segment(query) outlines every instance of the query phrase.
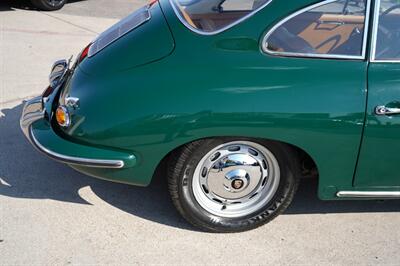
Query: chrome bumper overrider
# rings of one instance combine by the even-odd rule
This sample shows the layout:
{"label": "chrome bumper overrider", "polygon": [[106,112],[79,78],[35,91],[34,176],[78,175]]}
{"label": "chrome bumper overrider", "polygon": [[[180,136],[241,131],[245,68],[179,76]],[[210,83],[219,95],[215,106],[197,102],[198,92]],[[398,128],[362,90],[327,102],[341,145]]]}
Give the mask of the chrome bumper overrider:
{"label": "chrome bumper overrider", "polygon": [[23,109],[22,115],[20,121],[20,126],[24,134],[28,139],[32,144],[32,141],[30,137],[30,126],[35,122],[39,120],[44,118],[45,110],[44,112],[42,101],[42,97],[36,97],[26,102],[26,103]]}
{"label": "chrome bumper overrider", "polygon": [[[38,121],[45,118],[45,113],[42,102],[42,97],[36,97],[25,104],[22,115],[20,121],[20,126],[24,134],[31,144],[41,152],[55,160],[68,164],[99,168],[124,168],[125,164],[123,160],[107,160],[97,159],[83,158],[65,155],[51,150],[43,146],[37,139],[32,128],[33,124]],[[75,143],[70,145],[76,145]]]}

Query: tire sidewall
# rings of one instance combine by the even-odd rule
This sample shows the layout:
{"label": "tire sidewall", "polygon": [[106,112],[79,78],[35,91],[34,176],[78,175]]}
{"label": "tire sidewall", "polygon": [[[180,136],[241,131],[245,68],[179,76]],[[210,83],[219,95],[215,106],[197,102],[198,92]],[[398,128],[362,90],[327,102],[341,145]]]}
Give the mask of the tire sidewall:
{"label": "tire sidewall", "polygon": [[[293,159],[290,160],[291,151],[283,145],[275,142],[251,140],[242,138],[238,139],[215,139],[203,140],[199,146],[189,157],[183,164],[183,168],[178,181],[179,193],[182,197],[182,207],[185,213],[190,216],[189,219],[194,221],[203,227],[213,231],[223,232],[242,231],[251,229],[263,224],[271,220],[281,212],[290,202],[297,184],[295,175],[293,172]],[[195,197],[192,188],[193,176],[196,168],[201,159],[212,149],[220,145],[232,141],[250,141],[262,145],[272,152],[277,159],[280,170],[280,179],[278,188],[271,200],[260,209],[249,215],[238,218],[230,218],[220,217],[210,213],[200,206]]]}

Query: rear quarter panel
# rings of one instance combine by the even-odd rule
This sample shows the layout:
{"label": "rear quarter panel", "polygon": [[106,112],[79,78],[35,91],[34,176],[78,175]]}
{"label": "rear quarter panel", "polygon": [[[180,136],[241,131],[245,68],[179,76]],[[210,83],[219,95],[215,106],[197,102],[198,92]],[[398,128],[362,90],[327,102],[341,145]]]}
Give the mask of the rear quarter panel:
{"label": "rear quarter panel", "polygon": [[[306,151],[316,162],[320,175],[320,197],[327,199],[334,198],[336,190],[351,187],[363,126],[366,96],[366,63],[362,61],[345,61],[284,58],[265,55],[260,50],[259,42],[266,30],[288,14],[314,1],[299,1],[288,7],[280,1],[273,1],[269,7],[237,26],[215,36],[201,36],[190,31],[181,24],[166,0],[162,0],[161,5],[175,42],[174,52],[169,56],[155,62],[122,71],[109,71],[101,75],[86,75],[83,70],[76,73],[69,87],[70,94],[81,99],[81,107],[73,114],[83,121],[67,133],[76,141],[96,146],[100,145],[133,152],[138,158],[138,166],[124,178],[124,182],[146,185],[150,182],[151,177],[159,162],[172,150],[186,143],[203,138],[221,136],[240,136],[270,139],[292,144]],[[119,66],[117,61],[110,61],[111,65]],[[153,53],[150,48],[142,53]]]}

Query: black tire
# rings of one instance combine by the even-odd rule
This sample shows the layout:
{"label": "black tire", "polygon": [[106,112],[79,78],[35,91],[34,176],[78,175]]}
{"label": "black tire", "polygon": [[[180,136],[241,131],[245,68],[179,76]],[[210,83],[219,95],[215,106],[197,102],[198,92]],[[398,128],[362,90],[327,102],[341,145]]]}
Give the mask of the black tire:
{"label": "black tire", "polygon": [[206,139],[187,144],[178,151],[171,155],[169,166],[168,177],[169,189],[172,200],[179,213],[191,224],[205,231],[222,233],[233,232],[240,232],[250,230],[260,226],[270,221],[283,212],[290,205],[298,186],[299,180],[297,160],[294,159],[295,153],[289,146],[275,142],[268,141],[252,140],[250,141],[260,144],[269,150],[275,157],[279,165],[280,173],[280,179],[278,188],[272,198],[261,208],[247,216],[236,218],[230,218],[220,217],[210,213],[200,206],[195,197],[192,188],[192,180],[196,166],[205,155],[214,148],[222,144],[234,141],[249,140],[247,139],[218,138],[220,139]]}
{"label": "black tire", "polygon": [[31,0],[32,4],[36,7],[41,10],[48,11],[53,11],[61,9],[65,4],[68,1],[66,0]]}

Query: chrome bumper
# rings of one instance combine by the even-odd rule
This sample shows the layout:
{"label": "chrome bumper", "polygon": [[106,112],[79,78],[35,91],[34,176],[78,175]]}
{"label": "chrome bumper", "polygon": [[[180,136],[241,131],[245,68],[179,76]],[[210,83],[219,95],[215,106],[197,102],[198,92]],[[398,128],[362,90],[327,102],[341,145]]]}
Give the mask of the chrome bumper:
{"label": "chrome bumper", "polygon": [[28,140],[32,143],[32,140],[30,136],[30,128],[33,123],[41,119],[44,119],[44,115],[45,111],[44,112],[42,101],[42,97],[36,97],[26,102],[26,103],[23,109],[22,115],[20,121],[20,126],[24,134]]}
{"label": "chrome bumper", "polygon": [[[25,103],[20,121],[20,126],[24,134],[31,144],[38,150],[54,160],[69,164],[83,166],[87,167],[102,168],[116,168],[114,169],[124,168],[125,164],[123,160],[109,160],[86,158],[82,158],[59,153],[51,150],[40,143],[35,136],[32,126],[34,123],[45,118],[45,111],[43,108],[42,99],[41,97],[37,97]],[[77,147],[76,151],[77,150],[82,149],[82,146],[71,142],[70,147]],[[87,147],[86,149],[90,151],[96,152],[96,148]],[[60,138],[60,142],[63,142],[64,145],[66,141]],[[48,130],[52,130],[50,126]]]}

